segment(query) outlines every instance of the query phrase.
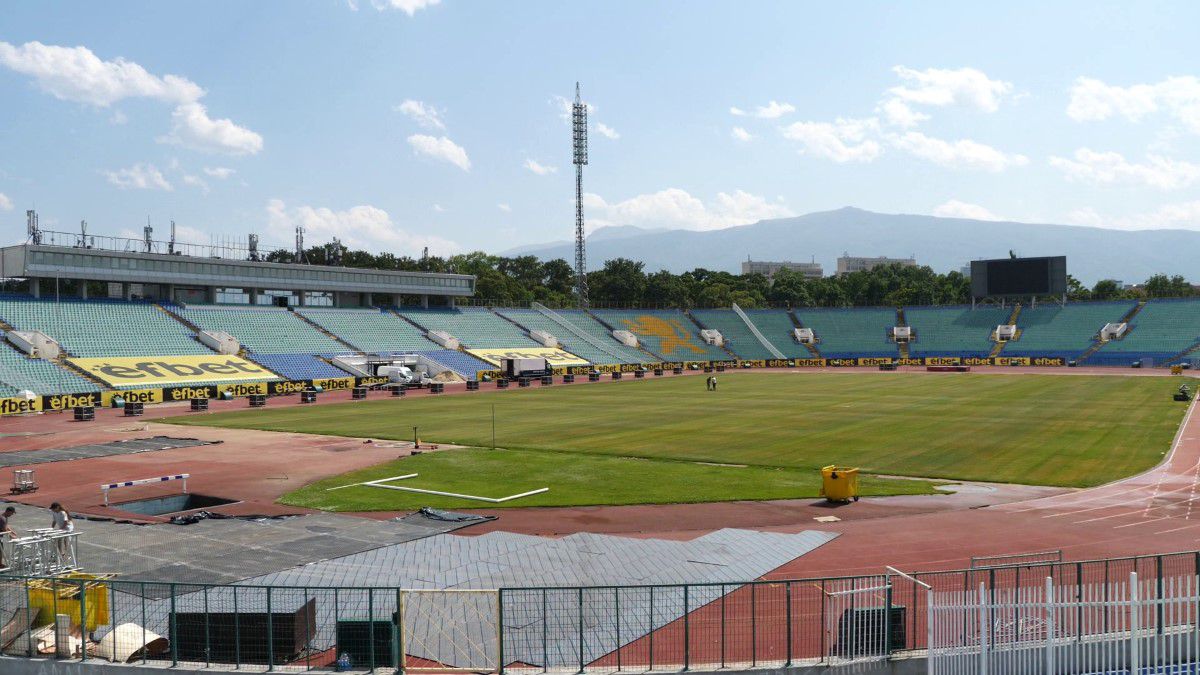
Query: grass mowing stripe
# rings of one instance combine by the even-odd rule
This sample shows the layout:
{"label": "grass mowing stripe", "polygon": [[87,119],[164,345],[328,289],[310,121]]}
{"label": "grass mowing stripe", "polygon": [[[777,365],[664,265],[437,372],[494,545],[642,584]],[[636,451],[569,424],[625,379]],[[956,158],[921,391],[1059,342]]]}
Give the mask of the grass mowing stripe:
{"label": "grass mowing stripe", "polygon": [[497,407],[497,444],[508,449],[569,451],[574,453],[811,469],[832,463],[854,465],[872,473],[1081,487],[1100,484],[1147,469],[1162,458],[1185,409],[1169,400],[1179,381],[1169,378],[1052,375],[775,373],[736,372],[721,376],[719,392],[705,392],[703,378],[691,377],[400,400],[388,399],[319,406],[222,413],[164,420],[179,423],[391,439],[411,439],[412,426],[419,426],[422,440],[486,447],[491,444],[491,404]]}
{"label": "grass mowing stripe", "polygon": [[[820,477],[813,471],[749,466],[716,466],[686,462],[523,450],[464,449],[424,453],[314,483],[282,497],[282,504],[336,511],[405,511],[427,506],[450,509],[638,504],[651,503],[689,503],[817,497]],[[419,477],[397,481],[397,485],[496,498],[548,486],[550,491],[500,504],[360,486],[334,490],[330,488],[416,472]],[[863,477],[859,484],[865,495],[923,494],[933,492],[933,484],[927,481]]]}

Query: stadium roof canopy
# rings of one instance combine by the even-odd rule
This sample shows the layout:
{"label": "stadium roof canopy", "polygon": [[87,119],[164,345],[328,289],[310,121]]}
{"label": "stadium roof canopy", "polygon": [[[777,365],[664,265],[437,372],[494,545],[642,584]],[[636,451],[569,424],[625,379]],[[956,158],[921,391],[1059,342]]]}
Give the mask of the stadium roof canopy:
{"label": "stadium roof canopy", "polygon": [[[307,293],[439,296],[444,298],[469,297],[474,294],[475,277],[471,275],[383,270],[287,263],[277,263],[190,255],[106,250],[91,248],[28,243],[0,248],[0,278],[96,281],[159,287],[160,297],[175,298],[177,288],[203,289],[212,297],[217,289],[240,288],[253,295],[264,289],[294,292],[302,296]],[[39,283],[30,286],[36,296]]]}

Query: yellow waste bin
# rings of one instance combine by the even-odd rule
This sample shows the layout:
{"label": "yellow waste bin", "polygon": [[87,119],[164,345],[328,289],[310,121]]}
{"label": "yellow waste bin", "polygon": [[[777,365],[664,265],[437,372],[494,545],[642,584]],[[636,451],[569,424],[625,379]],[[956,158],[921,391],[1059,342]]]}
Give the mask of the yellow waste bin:
{"label": "yellow waste bin", "polygon": [[843,467],[831,465],[825,467],[821,470],[822,476],[822,484],[820,495],[832,502],[843,502],[858,501],[859,497],[858,478],[858,467]]}
{"label": "yellow waste bin", "polygon": [[[113,576],[76,572],[53,578],[31,580],[27,582],[27,591],[30,608],[37,611],[35,626],[53,623],[55,614],[65,614],[70,616],[73,625],[84,625],[86,620],[86,630],[92,632],[98,627],[109,623],[109,599],[108,584],[102,583]],[[80,607],[81,589],[84,607]]]}

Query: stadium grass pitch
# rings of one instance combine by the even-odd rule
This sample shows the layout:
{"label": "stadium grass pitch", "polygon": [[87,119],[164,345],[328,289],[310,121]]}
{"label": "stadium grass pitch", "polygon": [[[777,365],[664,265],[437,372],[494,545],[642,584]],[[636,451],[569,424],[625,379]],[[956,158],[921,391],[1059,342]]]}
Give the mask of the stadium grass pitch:
{"label": "stadium grass pitch", "polygon": [[[491,448],[494,404],[496,454],[480,450],[426,454],[310,486],[284,498],[286,503],[340,510],[402,510],[417,505],[478,508],[481,503],[364,487],[328,492],[324,488],[405,473],[421,473],[408,486],[495,497],[548,485],[550,493],[508,502],[504,506],[686,502],[816,496],[819,481],[814,470],[826,464],[854,465],[871,474],[1079,487],[1105,483],[1153,467],[1168,449],[1186,407],[1170,400],[1179,380],[1165,377],[872,373],[723,373],[719,392],[706,392],[701,376],[397,400],[391,399],[171,418],[173,423],[401,440],[411,439],[414,425],[423,441]],[[920,481],[873,478],[864,482],[864,494],[902,494],[931,491],[931,484]],[[704,464],[748,464],[745,468]]]}

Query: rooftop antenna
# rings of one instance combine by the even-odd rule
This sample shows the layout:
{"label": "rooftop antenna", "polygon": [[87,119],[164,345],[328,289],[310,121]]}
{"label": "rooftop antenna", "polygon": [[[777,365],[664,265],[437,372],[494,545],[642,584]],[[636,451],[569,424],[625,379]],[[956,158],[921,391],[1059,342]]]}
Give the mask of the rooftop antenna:
{"label": "rooftop antenna", "polygon": [[150,224],[150,218],[148,215],[147,220],[147,224],[144,228],[144,245],[146,253],[151,253],[153,248],[153,240],[152,242],[153,229]]}
{"label": "rooftop antenna", "polygon": [[38,220],[38,215],[36,211],[31,209],[26,211],[27,219],[27,233],[29,241],[35,245],[40,245],[42,238]]}
{"label": "rooftop antenna", "polygon": [[342,262],[342,245],[340,241],[337,237],[333,237],[328,264],[335,266],[340,266]]}
{"label": "rooftop antenna", "polygon": [[573,151],[573,163],[576,169],[575,196],[575,256],[576,292],[580,307],[585,309],[589,307],[586,273],[585,227],[582,195],[583,166],[588,164],[587,145],[587,107],[581,100],[580,86],[577,81],[575,100],[572,107]]}
{"label": "rooftop antenna", "polygon": [[429,255],[429,250],[428,246],[425,246],[422,253],[421,260],[424,261],[428,259]]}
{"label": "rooftop antenna", "polygon": [[255,262],[259,261],[258,245],[259,241],[258,235],[252,233],[248,235],[249,260]]}
{"label": "rooftop antenna", "polygon": [[176,224],[174,220],[171,220],[170,223],[171,228],[170,231],[170,238],[168,246],[168,255],[175,255],[176,235]]}
{"label": "rooftop antenna", "polygon": [[304,229],[302,225],[296,225],[296,241],[295,262],[304,262]]}
{"label": "rooftop antenna", "polygon": [[81,220],[80,223],[81,233],[77,245],[78,248],[88,248],[87,233],[87,224],[86,220]]}

